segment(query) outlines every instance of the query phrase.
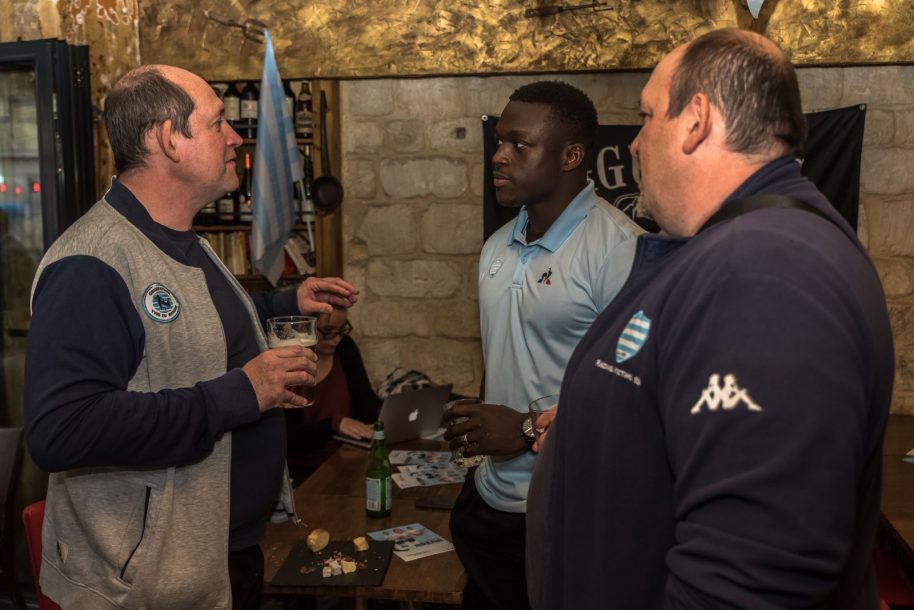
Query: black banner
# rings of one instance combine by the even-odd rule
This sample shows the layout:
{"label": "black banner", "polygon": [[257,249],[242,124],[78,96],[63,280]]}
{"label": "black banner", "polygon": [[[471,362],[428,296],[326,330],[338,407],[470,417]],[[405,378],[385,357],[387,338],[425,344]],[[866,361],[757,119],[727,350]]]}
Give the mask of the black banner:
{"label": "black banner", "polygon": [[[849,107],[806,114],[810,133],[801,156],[804,175],[815,183],[852,227],[856,228],[859,198],[860,165],[866,106],[859,105]],[[657,227],[653,222],[634,215],[639,188],[629,147],[640,129],[639,125],[600,125],[596,139],[596,153],[589,175],[594,182],[597,194],[626,213],[647,230],[656,231]],[[517,214],[518,209],[499,206],[495,199],[492,175],[491,159],[495,151],[495,126],[499,117],[489,115],[482,118],[485,163],[484,180],[484,235],[486,239],[497,229]]]}

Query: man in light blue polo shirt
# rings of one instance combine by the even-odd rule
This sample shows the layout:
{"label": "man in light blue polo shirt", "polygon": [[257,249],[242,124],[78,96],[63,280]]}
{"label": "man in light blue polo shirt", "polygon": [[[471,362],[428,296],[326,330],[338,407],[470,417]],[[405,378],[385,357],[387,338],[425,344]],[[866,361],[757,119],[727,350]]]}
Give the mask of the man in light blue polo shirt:
{"label": "man in light blue polo shirt", "polygon": [[489,456],[466,483],[452,513],[451,526],[455,547],[469,575],[462,606],[479,610],[528,608],[524,566],[526,497],[534,462],[532,426],[527,416],[529,403],[539,397],[558,393],[569,354],[605,306],[611,301],[629,275],[639,229],[625,214],[598,198],[587,175],[587,161],[597,127],[597,113],[590,99],[580,90],[561,82],[535,82],[514,91],[497,124],[498,147],[492,159],[496,198],[501,206],[522,207],[518,216],[491,236],[482,249],[479,268],[479,301],[485,369],[485,405],[459,405],[445,413],[445,420],[464,415],[470,419],[450,427],[446,435],[453,448],[463,447],[464,454]]}

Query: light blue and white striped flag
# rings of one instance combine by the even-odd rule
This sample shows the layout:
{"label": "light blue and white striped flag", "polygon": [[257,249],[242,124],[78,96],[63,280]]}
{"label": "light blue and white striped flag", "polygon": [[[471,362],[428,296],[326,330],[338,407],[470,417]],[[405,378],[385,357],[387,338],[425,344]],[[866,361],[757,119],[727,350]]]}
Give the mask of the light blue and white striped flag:
{"label": "light blue and white striped flag", "polygon": [[252,267],[266,277],[272,285],[276,284],[284,268],[284,246],[295,222],[296,206],[292,184],[304,178],[302,161],[296,142],[292,118],[288,113],[281,79],[276,62],[271,38],[268,32],[264,32],[265,42],[265,53],[260,92],[257,140],[253,171],[253,218],[250,249]]}

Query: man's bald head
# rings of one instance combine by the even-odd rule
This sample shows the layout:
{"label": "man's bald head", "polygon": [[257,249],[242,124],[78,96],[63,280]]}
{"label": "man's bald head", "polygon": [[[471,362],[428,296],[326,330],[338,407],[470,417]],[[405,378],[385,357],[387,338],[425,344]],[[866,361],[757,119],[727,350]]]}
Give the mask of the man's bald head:
{"label": "man's bald head", "polygon": [[193,99],[185,88],[200,78],[185,70],[171,66],[157,65],[145,65],[131,70],[118,80],[106,97],[104,115],[108,135],[114,157],[116,170],[120,174],[145,165],[148,150],[145,141],[150,130],[168,121],[172,122],[174,131],[190,138],[191,134],[189,118],[195,107]]}
{"label": "man's bald head", "polygon": [[805,143],[807,127],[801,104],[799,89],[794,68],[776,45],[762,35],[737,29],[723,29],[710,32],[681,47],[670,86],[668,117],[677,117],[696,93],[704,93],[725,118],[727,130],[727,146],[731,151],[747,155],[776,156],[793,153]]}

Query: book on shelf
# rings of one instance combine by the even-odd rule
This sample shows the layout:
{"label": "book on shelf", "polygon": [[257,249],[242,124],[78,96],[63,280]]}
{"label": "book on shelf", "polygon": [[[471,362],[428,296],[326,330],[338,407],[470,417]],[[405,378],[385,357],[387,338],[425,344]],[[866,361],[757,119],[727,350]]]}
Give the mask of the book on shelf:
{"label": "book on shelf", "polygon": [[311,259],[310,255],[312,250],[305,239],[303,239],[301,235],[293,234],[287,240],[284,247],[287,255],[292,262],[296,270],[299,275],[313,275],[316,270],[314,266],[310,261]]}

